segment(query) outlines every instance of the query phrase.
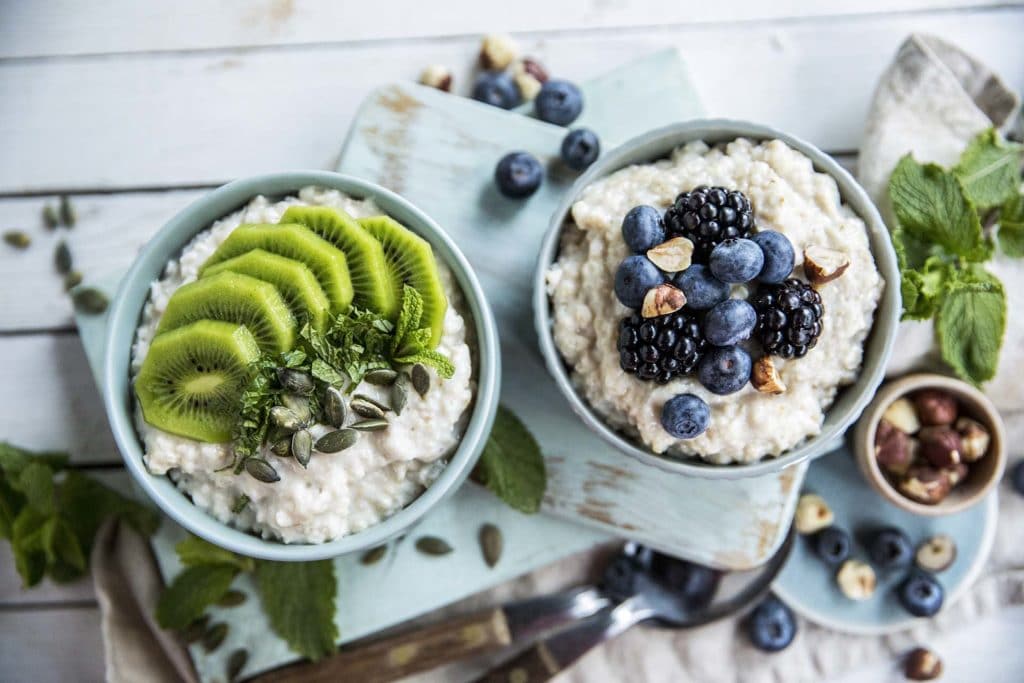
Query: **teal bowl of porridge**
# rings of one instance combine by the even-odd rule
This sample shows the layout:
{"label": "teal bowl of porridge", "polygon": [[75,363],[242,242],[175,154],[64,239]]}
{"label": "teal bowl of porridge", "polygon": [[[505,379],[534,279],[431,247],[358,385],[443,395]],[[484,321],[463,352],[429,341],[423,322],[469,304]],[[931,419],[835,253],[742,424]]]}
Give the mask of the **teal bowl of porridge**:
{"label": "teal bowl of porridge", "polygon": [[[574,411],[594,431],[626,455],[669,472],[709,478],[733,478],[765,475],[828,452],[865,408],[882,379],[895,336],[901,307],[897,261],[885,224],[865,192],[835,160],[805,141],[761,125],[729,120],[698,120],[651,131],[602,156],[577,182],[553,216],[540,252],[534,287],[535,324],[547,366]],[[647,204],[669,226],[659,240],[679,237],[683,209],[667,217],[678,196],[699,188],[724,188],[722,196],[743,193],[736,206],[752,209],[753,225],[749,237],[767,229],[785,234],[795,253],[791,277],[818,302],[819,325],[812,347],[789,357],[775,356],[759,336],[760,313],[753,331],[732,346],[729,353],[749,358],[751,379],[725,395],[711,390],[699,378],[713,345],[701,339],[710,313],[681,304],[679,275],[693,263],[710,270],[706,253],[646,252],[647,258],[663,261],[658,267],[669,294],[660,300],[644,298],[648,313],[625,307],[614,291],[618,265],[633,254],[622,234],[623,217],[634,207]],[[662,315],[685,316],[700,333],[697,353],[671,338],[654,351],[641,349],[640,363],[652,361],[646,379],[636,370],[638,342],[621,332],[622,321],[635,315],[633,327]],[[662,419],[665,404],[678,395],[703,409],[706,427],[695,436],[679,437],[669,432]],[[725,287],[725,296],[756,302],[762,284],[756,279]],[[682,372],[652,377],[665,354],[685,359]],[[685,259],[665,270],[665,257]],[[696,226],[688,250],[700,242]]]}
{"label": "teal bowl of porridge", "polygon": [[[442,228],[420,210],[392,192],[362,180],[330,172],[297,171],[237,180],[211,192],[179,213],[143,248],[112,301],[104,357],[104,400],[113,432],[127,467],[142,489],[174,520],[196,535],[236,552],[265,559],[304,561],[327,558],[371,548],[399,535],[463,484],[483,448],[497,408],[500,377],[498,341],[494,318],[471,266]],[[432,349],[451,366],[443,373],[430,364],[387,367],[371,381],[361,373],[386,352],[357,356],[364,367],[349,378],[340,359],[333,380],[326,370],[305,372],[314,380],[311,389],[276,368],[269,369],[271,386],[288,395],[300,426],[274,416],[266,437],[248,457],[239,457],[241,441],[202,440],[171,428],[144,411],[136,387],[155,338],[160,340],[161,322],[173,305],[175,293],[204,280],[203,270],[240,226],[257,224],[273,231],[289,207],[326,207],[344,212],[359,226],[386,216],[408,231],[436,263],[436,284],[447,304],[438,317]],[[387,348],[388,337],[362,332],[347,348]],[[399,334],[379,315],[365,327],[385,334]],[[348,268],[358,298],[360,275],[350,253]],[[304,448],[292,437],[302,431],[314,446]],[[333,402],[326,394],[333,385],[341,397]],[[346,305],[337,317],[358,315]],[[272,446],[287,442],[289,448],[277,453]],[[280,258],[261,252],[256,260]]]}

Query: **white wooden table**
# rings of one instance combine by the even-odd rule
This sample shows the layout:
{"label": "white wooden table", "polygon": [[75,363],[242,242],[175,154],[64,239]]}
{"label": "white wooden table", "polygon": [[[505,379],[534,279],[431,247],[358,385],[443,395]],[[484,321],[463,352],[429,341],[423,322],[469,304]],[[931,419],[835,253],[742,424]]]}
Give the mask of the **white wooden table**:
{"label": "white wooden table", "polygon": [[[235,177],[291,168],[330,168],[357,105],[376,84],[412,78],[428,63],[448,64],[456,71],[456,89],[463,93],[481,32],[513,32],[523,47],[558,75],[578,80],[660,47],[675,45],[684,54],[708,113],[756,120],[796,133],[853,165],[872,88],[897,46],[910,31],[934,32],[978,55],[1018,90],[1024,89],[1024,5],[983,0],[834,0],[827,2],[732,0],[696,4],[669,0],[589,0],[574,3],[545,0],[423,2],[419,0],[362,3],[325,0],[181,0],[171,3],[130,0],[0,0],[0,229],[23,228],[34,236],[33,248],[21,253],[0,244],[0,437],[28,447],[69,449],[75,465],[104,478],[124,476],[51,259],[55,238],[41,227],[40,208],[61,193],[71,194],[79,214],[78,226],[67,235],[78,266],[88,276],[127,267],[138,247],[175,212],[208,189]],[[0,555],[0,681],[100,681],[103,663],[97,609],[89,581],[22,591],[4,543]],[[985,621],[958,642],[940,643],[951,680],[993,681],[1018,680],[1024,654],[1012,635],[1024,628],[1024,609]],[[842,681],[887,680],[895,676],[889,666],[851,674]]]}

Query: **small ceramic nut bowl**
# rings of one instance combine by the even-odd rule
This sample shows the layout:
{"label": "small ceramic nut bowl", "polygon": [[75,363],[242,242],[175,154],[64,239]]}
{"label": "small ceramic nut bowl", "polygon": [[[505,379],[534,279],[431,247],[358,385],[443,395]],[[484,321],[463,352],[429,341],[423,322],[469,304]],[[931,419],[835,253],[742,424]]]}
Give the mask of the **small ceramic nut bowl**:
{"label": "small ceramic nut bowl", "polygon": [[[854,435],[854,452],[860,469],[867,481],[885,498],[898,507],[913,513],[928,516],[942,516],[962,511],[982,501],[993,489],[1002,477],[1006,462],[1006,440],[1004,426],[996,408],[986,396],[968,383],[947,376],[934,374],[913,374],[887,383],[879,391],[858,422]],[[967,417],[979,423],[989,435],[989,443],[984,455],[975,461],[967,464],[966,474],[937,503],[929,504],[913,500],[898,489],[899,476],[883,470],[879,462],[876,440],[883,415],[899,399],[906,398],[912,401],[914,396],[923,390],[936,390],[954,398],[958,406],[958,417]]]}

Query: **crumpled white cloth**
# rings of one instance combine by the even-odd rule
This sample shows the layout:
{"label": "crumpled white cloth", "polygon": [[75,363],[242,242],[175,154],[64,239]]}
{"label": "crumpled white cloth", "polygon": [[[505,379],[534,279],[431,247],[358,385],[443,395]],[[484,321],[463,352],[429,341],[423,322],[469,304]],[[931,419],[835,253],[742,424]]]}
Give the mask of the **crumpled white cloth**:
{"label": "crumpled white cloth", "polygon": [[[939,617],[914,630],[884,637],[849,636],[801,621],[797,638],[787,650],[773,655],[760,654],[747,643],[738,617],[696,629],[678,631],[639,627],[593,651],[558,679],[561,683],[586,683],[613,681],[653,683],[691,681],[706,683],[812,683],[883,659],[892,660],[915,644],[926,643],[937,633],[970,627],[968,623],[1003,606],[1024,604],[1024,547],[1020,543],[1024,503],[1004,482],[1000,491],[1000,522],[993,553],[983,575],[969,593]],[[910,150],[918,159],[953,164],[968,140],[993,121],[1002,126],[1016,114],[1019,100],[987,68],[956,48],[932,36],[913,35],[903,44],[890,68],[882,75],[870,112],[861,153],[860,180],[877,201],[882,198],[889,174],[900,156]],[[109,529],[93,553],[93,573],[102,612],[108,682],[131,683],[137,681],[194,680],[184,648],[154,627],[151,616],[159,585],[159,575],[144,542],[127,529]],[[1012,311],[1024,295],[1024,262],[1012,264],[1000,261],[993,269],[1010,291],[1011,319],[1000,375],[986,390],[1005,412],[1012,455],[1019,456],[1024,438],[1024,411],[1024,390],[1014,369],[1024,358],[1024,313]],[[557,590],[586,581],[607,555],[606,548],[562,561],[429,615],[420,621],[432,621],[480,607]],[[935,367],[930,324],[904,324],[891,371],[896,374],[912,368]],[[419,683],[466,680],[483,670],[480,662],[454,665],[407,679]]]}

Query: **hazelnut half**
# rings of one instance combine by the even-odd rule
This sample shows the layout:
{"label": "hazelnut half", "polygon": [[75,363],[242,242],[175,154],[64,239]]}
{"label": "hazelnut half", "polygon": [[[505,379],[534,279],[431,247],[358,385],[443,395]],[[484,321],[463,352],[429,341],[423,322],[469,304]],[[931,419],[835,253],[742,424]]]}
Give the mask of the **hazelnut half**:
{"label": "hazelnut half", "polygon": [[685,237],[674,237],[646,251],[646,257],[660,269],[669,273],[676,273],[687,269],[691,265],[694,248],[693,242]]}
{"label": "hazelnut half", "polygon": [[818,285],[828,283],[842,276],[849,266],[850,262],[848,254],[842,251],[818,245],[810,245],[803,251],[804,263],[804,271],[807,278],[812,284]]}
{"label": "hazelnut half", "polygon": [[941,503],[948,494],[951,488],[950,482],[946,475],[938,469],[928,466],[912,466],[900,481],[897,489],[904,495],[914,501],[928,505],[935,505]]}
{"label": "hazelnut half", "polygon": [[888,421],[883,419],[876,430],[875,447],[875,456],[880,467],[891,473],[899,475],[904,474],[912,464],[917,442],[901,430],[891,425]]}
{"label": "hazelnut half", "polygon": [[524,100],[533,100],[539,92],[542,86],[548,79],[547,71],[536,61],[528,57],[516,61],[512,67],[512,76]]}
{"label": "hazelnut half", "polygon": [[912,402],[908,398],[904,397],[898,399],[888,406],[881,418],[886,420],[894,426],[907,434],[914,434],[920,429],[921,424],[918,418],[916,410]]}
{"label": "hazelnut half", "polygon": [[961,462],[954,466],[942,469],[942,472],[949,482],[952,489],[965,479],[968,474],[969,470],[968,466],[964,463]]}
{"label": "hazelnut half", "polygon": [[862,561],[854,559],[849,559],[842,564],[836,576],[836,580],[842,593],[851,600],[860,601],[870,598],[874,593],[876,586],[876,576],[872,566]]}
{"label": "hazelnut half", "polygon": [[814,494],[802,494],[798,500],[794,522],[797,532],[805,535],[815,533],[831,525],[834,520],[833,512],[821,496]]}
{"label": "hazelnut half", "polygon": [[904,673],[907,679],[918,681],[928,681],[937,679],[942,675],[943,665],[937,654],[930,650],[922,647],[917,647],[907,654],[904,664]]}
{"label": "hazelnut half", "polygon": [[939,573],[949,568],[955,561],[957,554],[956,544],[950,536],[943,534],[939,534],[924,541],[917,549],[915,555],[915,562],[919,568],[932,573]]}
{"label": "hazelnut half", "polygon": [[642,304],[641,313],[644,318],[651,318],[669,314],[679,310],[686,304],[686,298],[682,291],[669,284],[662,284],[647,291]]}
{"label": "hazelnut half", "polygon": [[481,44],[479,57],[481,66],[488,70],[503,70],[509,66],[518,54],[518,48],[514,41],[508,36],[499,34],[489,34],[484,37]]}
{"label": "hazelnut half", "polygon": [[760,392],[778,395],[786,392],[786,385],[782,380],[774,363],[773,359],[769,356],[763,356],[754,363],[751,374],[751,384]]}
{"label": "hazelnut half", "polygon": [[451,92],[452,83],[453,79],[451,71],[445,66],[435,64],[427,67],[422,72],[419,80],[421,84],[447,92]]}
{"label": "hazelnut half", "polygon": [[940,468],[951,468],[961,463],[961,452],[962,446],[959,434],[948,426],[932,426],[922,428],[918,434],[918,438],[921,444],[921,456],[934,466]]}
{"label": "hazelnut half", "polygon": [[926,389],[915,393],[913,397],[919,419],[923,425],[950,425],[957,419],[958,407],[955,397],[944,391],[933,389]]}
{"label": "hazelnut half", "polygon": [[960,436],[962,445],[961,452],[962,461],[970,463],[974,462],[985,456],[990,445],[991,437],[987,429],[979,422],[968,417],[959,417],[955,424],[955,428]]}

